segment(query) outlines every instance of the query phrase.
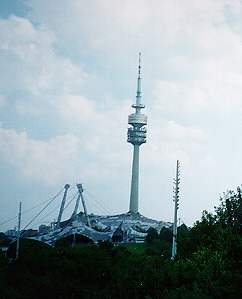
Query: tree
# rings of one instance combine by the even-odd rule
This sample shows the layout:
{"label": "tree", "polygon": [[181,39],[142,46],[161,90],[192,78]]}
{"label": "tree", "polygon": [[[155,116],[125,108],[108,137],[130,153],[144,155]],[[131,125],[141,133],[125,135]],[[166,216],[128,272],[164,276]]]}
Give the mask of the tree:
{"label": "tree", "polygon": [[152,227],[151,227],[148,229],[148,233],[146,237],[146,242],[149,244],[153,244],[155,239],[158,239],[159,237],[158,233],[156,229]]}
{"label": "tree", "polygon": [[233,191],[227,191],[221,199],[220,197],[221,204],[219,205],[221,206],[216,208],[216,212],[217,222],[223,227],[229,227],[235,231],[236,231],[241,234],[242,232],[242,191],[240,187],[237,188],[237,193]]}
{"label": "tree", "polygon": [[4,233],[0,232],[0,246],[4,247],[7,246],[5,247],[10,246],[8,245],[12,242],[11,241]]}
{"label": "tree", "polygon": [[182,239],[185,238],[189,238],[190,236],[190,231],[188,227],[183,223],[182,225],[178,227],[178,238]]}
{"label": "tree", "polygon": [[172,244],[173,233],[172,233],[171,229],[167,228],[164,226],[161,230],[159,236],[160,240],[163,241],[168,242],[166,243]]}

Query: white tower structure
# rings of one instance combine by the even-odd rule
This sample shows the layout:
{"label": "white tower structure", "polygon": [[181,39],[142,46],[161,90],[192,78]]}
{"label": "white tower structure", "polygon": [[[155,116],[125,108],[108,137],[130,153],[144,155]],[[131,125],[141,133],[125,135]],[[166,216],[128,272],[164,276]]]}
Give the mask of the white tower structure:
{"label": "white tower structure", "polygon": [[139,53],[138,81],[137,86],[136,103],[131,106],[135,109],[135,113],[131,114],[128,118],[128,123],[133,126],[128,128],[127,139],[129,143],[133,144],[134,148],[133,156],[132,173],[131,185],[130,200],[130,204],[129,211],[134,213],[138,213],[138,209],[139,187],[139,146],[146,142],[146,128],[143,126],[147,125],[147,116],[141,113],[141,109],[145,108],[145,105],[141,104],[141,53]]}
{"label": "white tower structure", "polygon": [[174,259],[177,253],[177,214],[179,206],[179,193],[180,175],[180,164],[179,160],[177,160],[176,173],[176,177],[174,180],[175,187],[174,188],[174,204],[175,202],[174,209],[174,218],[173,231],[173,235],[172,252],[172,259]]}

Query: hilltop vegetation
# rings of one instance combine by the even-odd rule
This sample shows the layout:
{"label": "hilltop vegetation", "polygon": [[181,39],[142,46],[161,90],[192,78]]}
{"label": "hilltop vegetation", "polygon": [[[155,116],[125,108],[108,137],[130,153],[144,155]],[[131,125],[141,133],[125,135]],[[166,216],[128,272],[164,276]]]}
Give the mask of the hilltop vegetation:
{"label": "hilltop vegetation", "polygon": [[236,192],[228,191],[221,199],[221,205],[216,209],[214,214],[204,211],[201,220],[196,222],[192,228],[188,228],[184,225],[179,227],[178,240],[178,254],[174,261],[170,259],[172,234],[170,230],[164,228],[159,235],[155,230],[150,229],[146,243],[116,246],[108,242],[102,242],[97,246],[83,246],[69,247],[61,246],[54,248],[39,242],[28,240],[21,240],[21,248],[19,260],[10,262],[1,255],[0,262],[0,282],[1,298],[147,298],[241,298],[242,272],[242,192],[239,187]]}

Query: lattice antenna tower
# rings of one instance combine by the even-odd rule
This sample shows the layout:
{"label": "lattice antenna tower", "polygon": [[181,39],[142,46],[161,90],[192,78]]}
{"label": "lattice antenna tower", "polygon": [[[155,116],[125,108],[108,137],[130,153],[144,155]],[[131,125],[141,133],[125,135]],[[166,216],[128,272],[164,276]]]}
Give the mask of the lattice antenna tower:
{"label": "lattice antenna tower", "polygon": [[172,252],[172,259],[174,259],[177,253],[177,224],[178,220],[177,217],[179,205],[179,196],[180,172],[180,164],[179,160],[177,160],[176,169],[176,177],[174,180],[174,184],[175,186],[173,188],[174,194],[173,198],[174,204],[174,218],[173,231],[173,235]]}

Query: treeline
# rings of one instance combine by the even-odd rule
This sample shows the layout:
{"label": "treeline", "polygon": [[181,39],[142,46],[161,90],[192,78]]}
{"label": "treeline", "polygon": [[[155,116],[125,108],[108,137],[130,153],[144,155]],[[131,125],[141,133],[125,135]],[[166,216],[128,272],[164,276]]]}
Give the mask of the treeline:
{"label": "treeline", "polygon": [[159,234],[154,229],[150,229],[147,238],[147,244],[143,244],[146,248],[143,254],[132,253],[124,245],[116,246],[108,242],[100,242],[98,246],[85,246],[67,247],[61,246],[54,248],[42,243],[29,240],[21,240],[21,249],[18,260],[10,262],[1,255],[0,262],[0,290],[1,298],[147,298],[197,298],[242,298],[242,197],[242,192],[239,187],[236,192],[228,191],[221,199],[221,205],[215,210],[214,214],[203,212],[201,220],[196,222],[192,228],[188,228],[184,225],[180,226],[178,232],[178,253],[175,260],[171,260],[171,252],[172,232],[164,227]]}

